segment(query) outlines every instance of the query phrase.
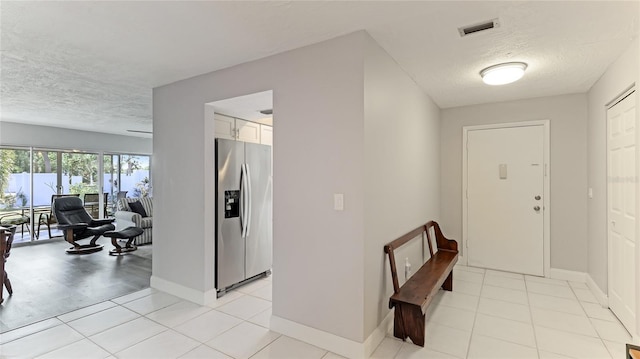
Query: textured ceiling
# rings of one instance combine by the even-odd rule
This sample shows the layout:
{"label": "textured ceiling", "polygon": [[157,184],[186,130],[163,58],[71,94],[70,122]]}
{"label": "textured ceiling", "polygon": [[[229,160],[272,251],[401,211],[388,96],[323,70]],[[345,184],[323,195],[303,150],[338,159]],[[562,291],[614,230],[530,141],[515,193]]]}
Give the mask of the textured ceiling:
{"label": "textured ceiling", "polygon": [[[92,1],[88,2],[4,1],[0,2],[0,80],[1,120],[132,135],[125,130],[152,130],[152,88],[179,80],[324,40],[361,29],[368,31],[441,108],[525,98],[587,91],[613,61],[626,49],[637,34],[638,1],[527,1],[505,2],[483,1],[424,1],[282,2],[132,1],[128,2]],[[482,68],[504,61],[524,61],[530,65],[522,81],[502,87],[489,87],[481,83],[478,73]],[[499,18],[500,28],[460,38],[456,28],[494,18]]]}

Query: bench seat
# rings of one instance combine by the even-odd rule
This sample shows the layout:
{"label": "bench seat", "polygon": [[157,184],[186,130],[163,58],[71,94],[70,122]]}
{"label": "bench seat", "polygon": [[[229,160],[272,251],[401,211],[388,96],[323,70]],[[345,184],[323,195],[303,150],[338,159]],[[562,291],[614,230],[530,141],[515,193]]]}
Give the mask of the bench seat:
{"label": "bench seat", "polygon": [[414,305],[421,308],[422,313],[426,313],[426,309],[434,297],[447,279],[457,261],[458,253],[456,252],[440,250],[431,258],[408,280],[403,285],[400,292],[396,293],[390,297],[389,307],[392,308],[397,303],[405,303]]}
{"label": "bench seat", "polygon": [[[445,290],[452,291],[453,287],[453,268],[457,262],[458,258],[457,242],[444,237],[437,223],[430,221],[384,246],[384,251],[388,254],[394,289],[394,293],[389,300],[389,309],[394,308],[394,336],[403,340],[410,338],[415,345],[424,346],[425,336],[426,310],[441,287]],[[427,240],[430,258],[401,286],[399,284],[394,251],[419,236]],[[434,251],[430,231],[433,229],[437,251]]]}

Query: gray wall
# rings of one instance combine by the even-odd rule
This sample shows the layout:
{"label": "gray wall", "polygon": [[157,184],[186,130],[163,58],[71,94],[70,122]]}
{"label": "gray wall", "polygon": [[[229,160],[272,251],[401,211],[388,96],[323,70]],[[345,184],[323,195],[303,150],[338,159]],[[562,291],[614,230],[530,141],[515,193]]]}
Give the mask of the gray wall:
{"label": "gray wall", "polygon": [[45,126],[32,125],[0,121],[0,145],[7,146],[35,146],[43,148],[56,149],[71,149],[83,151],[94,152],[102,151],[107,152],[121,153],[152,154],[152,140],[148,138],[135,137],[76,130]]}
{"label": "gray wall", "polygon": [[588,93],[588,144],[588,186],[593,189],[593,198],[588,200],[588,272],[591,277],[604,293],[607,293],[608,254],[607,235],[607,170],[606,147],[606,104],[613,100],[634,83],[638,81],[638,41],[632,43],[616,62],[612,64],[591,89]]}
{"label": "gray wall", "polygon": [[[211,291],[214,285],[214,239],[211,233],[213,206],[213,125],[205,121],[205,103],[272,89],[274,94],[274,256],[273,315],[360,342],[363,337],[363,306],[364,283],[363,242],[363,157],[363,44],[366,33],[359,32],[332,40],[207,74],[154,89],[154,241],[153,276],[199,292]],[[339,213],[333,210],[333,193],[344,193],[345,210]]]}
{"label": "gray wall", "polygon": [[[212,291],[214,284],[213,215],[213,125],[208,102],[273,89],[274,103],[274,250],[273,315],[361,343],[371,334],[388,312],[387,301],[391,286],[382,248],[385,243],[431,218],[437,218],[439,209],[438,142],[439,110],[367,33],[359,32],[332,40],[154,89],[154,177],[155,211],[153,276],[201,292]],[[344,193],[344,211],[333,210],[333,193]],[[173,193],[176,186],[184,188],[182,193]],[[187,222],[190,226],[175,226]]]}
{"label": "gray wall", "polygon": [[[364,298],[365,338],[372,333],[389,311],[388,300],[393,291],[389,266],[383,251],[385,244],[431,219],[438,220],[440,211],[439,176],[440,110],[378,44],[368,37],[365,59],[364,105],[365,111],[364,131],[365,171],[365,220],[364,224],[365,242],[364,254],[365,266],[365,294]],[[420,266],[419,259],[411,259],[416,271]],[[404,265],[404,255],[400,264],[400,272]]]}
{"label": "gray wall", "polygon": [[551,221],[550,225],[551,237],[551,268],[587,272],[587,99],[586,94],[568,95],[547,97],[446,109],[442,111],[441,138],[441,214],[444,227],[452,238],[462,238],[462,127],[466,126],[548,119],[550,123],[550,162],[551,186],[550,191]]}

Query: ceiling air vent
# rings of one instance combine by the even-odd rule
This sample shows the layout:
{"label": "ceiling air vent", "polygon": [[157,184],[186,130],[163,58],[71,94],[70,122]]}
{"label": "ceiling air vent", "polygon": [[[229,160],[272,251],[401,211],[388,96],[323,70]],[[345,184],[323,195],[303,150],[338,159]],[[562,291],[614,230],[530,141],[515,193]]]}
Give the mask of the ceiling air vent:
{"label": "ceiling air vent", "polygon": [[265,115],[272,115],[273,111],[272,109],[267,109],[259,111],[261,113]]}
{"label": "ceiling air vent", "polygon": [[468,26],[458,28],[459,33],[462,38],[468,35],[499,27],[500,25],[497,18],[490,20],[484,22]]}

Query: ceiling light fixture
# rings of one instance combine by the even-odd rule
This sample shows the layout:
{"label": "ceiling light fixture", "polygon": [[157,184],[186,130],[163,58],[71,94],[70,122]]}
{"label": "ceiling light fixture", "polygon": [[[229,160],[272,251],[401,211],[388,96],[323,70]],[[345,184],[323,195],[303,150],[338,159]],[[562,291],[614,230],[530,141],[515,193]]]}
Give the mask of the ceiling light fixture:
{"label": "ceiling light fixture", "polygon": [[488,67],[479,72],[484,82],[489,85],[502,85],[514,82],[520,79],[524,74],[525,69],[527,68],[527,64],[522,62],[511,62],[507,63],[504,63]]}

